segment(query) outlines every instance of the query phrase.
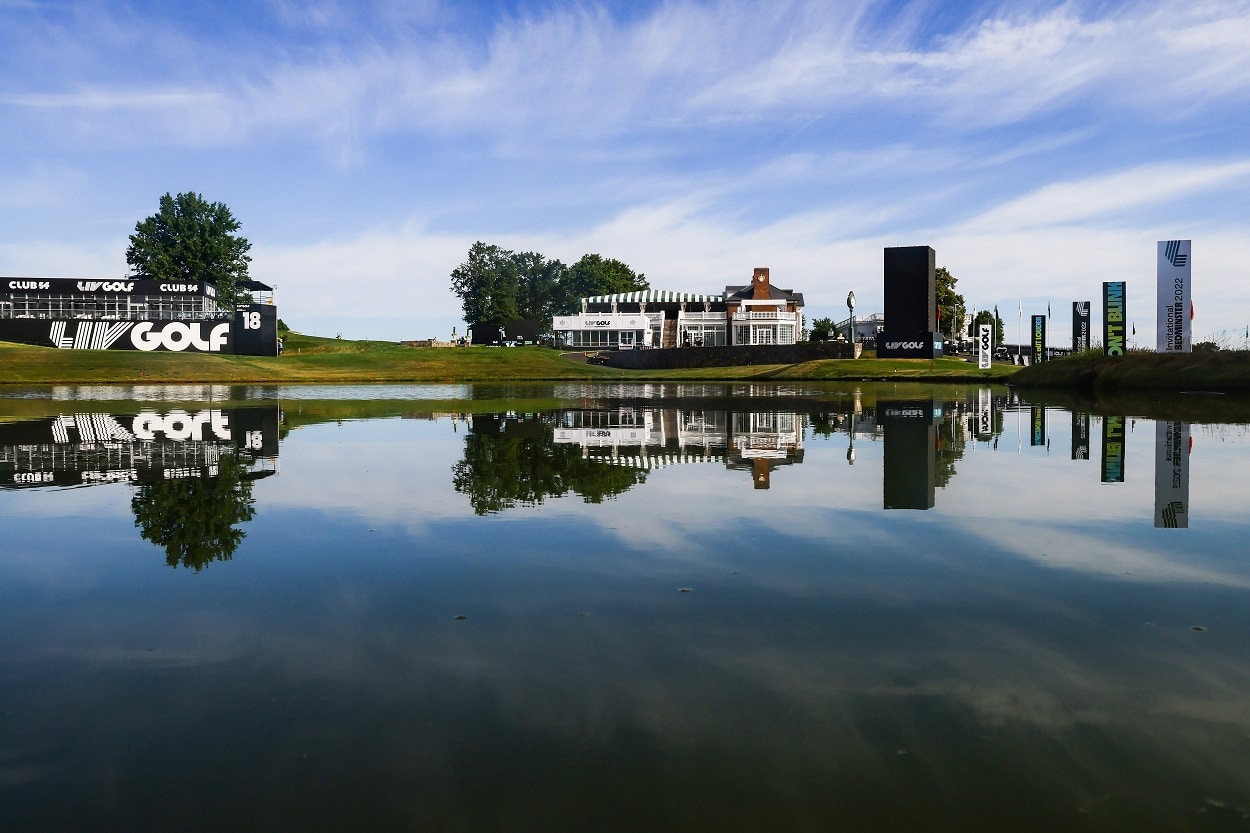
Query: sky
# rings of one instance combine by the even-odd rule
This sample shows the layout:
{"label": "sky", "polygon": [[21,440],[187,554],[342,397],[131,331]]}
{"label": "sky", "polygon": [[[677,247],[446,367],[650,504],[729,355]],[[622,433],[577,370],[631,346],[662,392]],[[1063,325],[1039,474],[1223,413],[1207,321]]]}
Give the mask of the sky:
{"label": "sky", "polygon": [[572,263],[589,252],[623,260],[658,289],[705,293],[748,282],[755,266],[769,266],[773,285],[804,293],[808,317],[846,318],[846,293],[855,291],[857,316],[883,310],[882,249],[889,246],[931,245],[971,308],[1000,310],[1010,343],[1050,306],[1050,343],[1069,343],[1071,301],[1091,300],[1098,332],[1102,281],[1125,280],[1135,344],[1154,347],[1156,240],[1193,239],[1194,338],[1242,347],[1250,328],[1250,0],[1034,3],[880,2],[442,2],[438,0],[94,2],[0,0],[0,275],[27,277],[120,277],[129,236],[165,193],[194,192],[230,208],[252,246],[251,276],[275,287],[279,316],[297,331],[348,338],[423,339],[465,331],[449,275],[477,240]]}

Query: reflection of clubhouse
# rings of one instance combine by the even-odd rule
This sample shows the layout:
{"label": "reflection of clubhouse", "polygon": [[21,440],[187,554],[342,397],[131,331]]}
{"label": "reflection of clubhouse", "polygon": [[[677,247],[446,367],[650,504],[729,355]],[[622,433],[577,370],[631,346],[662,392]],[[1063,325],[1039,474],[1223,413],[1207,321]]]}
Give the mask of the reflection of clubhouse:
{"label": "reflection of clubhouse", "polygon": [[750,471],[756,489],[769,489],[771,471],[778,466],[799,463],[803,460],[801,417],[795,413],[764,412],[760,413],[627,407],[614,410],[578,410],[561,412],[553,437],[556,443],[581,445],[585,459],[647,470],[682,464],[717,463],[734,470]]}

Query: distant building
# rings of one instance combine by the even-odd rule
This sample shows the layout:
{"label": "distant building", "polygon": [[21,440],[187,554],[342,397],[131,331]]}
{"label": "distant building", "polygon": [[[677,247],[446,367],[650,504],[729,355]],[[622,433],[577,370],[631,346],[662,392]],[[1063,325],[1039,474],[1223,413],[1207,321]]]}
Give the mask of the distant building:
{"label": "distant building", "polygon": [[579,314],[553,317],[552,327],[559,345],[576,349],[622,349],[779,344],[792,344],[803,338],[803,294],[771,286],[768,268],[757,267],[749,284],[726,286],[721,295],[650,290],[581,298]]}

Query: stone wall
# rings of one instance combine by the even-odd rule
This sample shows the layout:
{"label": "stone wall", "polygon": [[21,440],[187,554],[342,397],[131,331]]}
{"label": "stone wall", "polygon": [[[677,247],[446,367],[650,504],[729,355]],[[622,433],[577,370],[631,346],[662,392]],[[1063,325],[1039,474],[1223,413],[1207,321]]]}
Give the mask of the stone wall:
{"label": "stone wall", "polygon": [[615,351],[599,351],[607,360],[608,366],[626,369],[660,369],[780,364],[794,364],[813,360],[858,357],[863,346],[850,344],[830,341],[826,342],[804,342],[791,345],[772,345],[676,348]]}

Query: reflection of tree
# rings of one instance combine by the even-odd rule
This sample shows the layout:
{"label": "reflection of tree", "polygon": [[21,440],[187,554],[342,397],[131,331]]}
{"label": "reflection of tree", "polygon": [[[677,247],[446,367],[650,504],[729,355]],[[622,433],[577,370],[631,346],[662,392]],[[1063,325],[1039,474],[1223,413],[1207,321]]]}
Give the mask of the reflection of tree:
{"label": "reflection of tree", "polygon": [[[936,467],[935,486],[945,488],[956,473],[955,464],[962,459],[966,451],[967,439],[964,420],[960,419],[957,412],[952,412],[938,422],[936,437],[937,446],[936,453]],[[950,405],[954,403],[947,403],[946,410],[951,411]]]}
{"label": "reflection of tree", "polygon": [[255,513],[251,481],[244,478],[244,468],[234,455],[223,455],[218,463],[218,475],[170,479],[139,486],[132,500],[132,511],[143,538],[165,549],[167,564],[172,567],[183,566],[199,571],[212,560],[229,560],[246,533],[234,526],[252,519]]}
{"label": "reflection of tree", "polygon": [[645,481],[645,471],[584,459],[580,445],[554,443],[552,426],[535,416],[515,419],[478,415],[473,418],[470,433],[466,436],[463,460],[453,465],[453,481],[456,491],[467,494],[474,511],[480,515],[499,511],[519,505],[540,505],[548,497],[576,493],[589,503],[599,503]]}

